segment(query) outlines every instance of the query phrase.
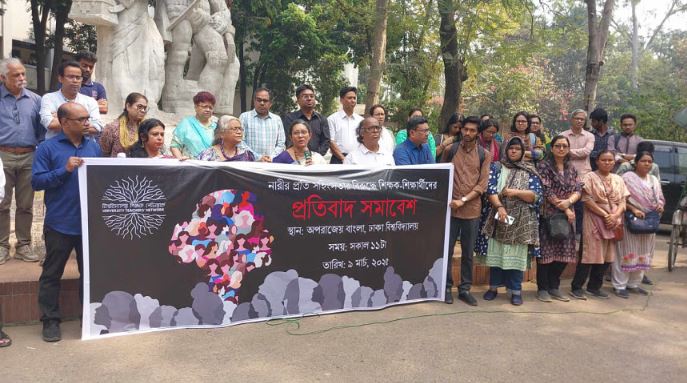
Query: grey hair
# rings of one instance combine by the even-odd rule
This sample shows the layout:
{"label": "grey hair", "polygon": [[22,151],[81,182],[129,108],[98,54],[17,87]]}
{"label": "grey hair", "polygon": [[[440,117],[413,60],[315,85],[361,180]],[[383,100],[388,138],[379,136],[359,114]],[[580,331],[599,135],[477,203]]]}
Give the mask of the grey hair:
{"label": "grey hair", "polygon": [[7,58],[0,60],[0,75],[7,77],[7,75],[9,71],[9,65],[23,65],[21,61],[17,58],[11,57],[12,58]]}
{"label": "grey hair", "polygon": [[573,112],[572,110],[571,117],[577,114],[582,113],[585,115],[585,120],[588,116],[588,114],[586,110],[577,108]]}
{"label": "grey hair", "polygon": [[232,120],[241,121],[237,117],[229,115],[222,115],[219,119],[217,123],[217,127],[215,128],[214,133],[213,145],[216,145],[220,143],[222,139],[221,138],[222,134],[229,129],[229,124]]}

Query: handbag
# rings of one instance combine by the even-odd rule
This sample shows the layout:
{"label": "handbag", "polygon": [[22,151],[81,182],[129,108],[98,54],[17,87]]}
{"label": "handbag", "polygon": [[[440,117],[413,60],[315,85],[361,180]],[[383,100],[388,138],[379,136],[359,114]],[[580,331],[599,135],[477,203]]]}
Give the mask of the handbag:
{"label": "handbag", "polygon": [[644,219],[636,217],[633,213],[629,211],[625,211],[625,220],[629,231],[634,234],[649,234],[656,233],[659,228],[660,219],[660,215],[657,211],[653,210],[646,213]]}
{"label": "handbag", "polygon": [[571,225],[568,221],[566,214],[561,212],[557,212],[552,215],[546,219],[546,226],[547,232],[550,238],[556,240],[564,240],[570,238],[572,230],[571,229]]}

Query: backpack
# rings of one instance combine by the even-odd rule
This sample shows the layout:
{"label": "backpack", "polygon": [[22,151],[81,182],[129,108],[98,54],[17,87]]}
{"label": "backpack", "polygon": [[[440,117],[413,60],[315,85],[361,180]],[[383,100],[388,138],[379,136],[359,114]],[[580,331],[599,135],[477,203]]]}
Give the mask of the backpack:
{"label": "backpack", "polygon": [[[445,162],[452,162],[453,157],[454,157],[458,150],[461,142],[461,140],[458,140],[452,144],[450,150],[449,149],[449,154],[446,158]],[[480,162],[480,170],[485,160],[485,149],[478,143],[476,143],[479,158]]]}

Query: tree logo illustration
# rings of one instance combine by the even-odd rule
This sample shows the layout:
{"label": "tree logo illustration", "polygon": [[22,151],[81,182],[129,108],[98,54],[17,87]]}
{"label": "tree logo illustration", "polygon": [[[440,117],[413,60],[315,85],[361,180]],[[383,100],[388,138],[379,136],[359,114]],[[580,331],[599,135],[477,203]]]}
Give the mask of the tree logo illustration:
{"label": "tree logo illustration", "polygon": [[103,219],[107,227],[115,234],[125,239],[142,238],[155,232],[161,227],[165,217],[165,207],[166,197],[159,187],[146,177],[135,176],[135,178],[128,177],[116,181],[107,188],[102,198],[102,205]]}

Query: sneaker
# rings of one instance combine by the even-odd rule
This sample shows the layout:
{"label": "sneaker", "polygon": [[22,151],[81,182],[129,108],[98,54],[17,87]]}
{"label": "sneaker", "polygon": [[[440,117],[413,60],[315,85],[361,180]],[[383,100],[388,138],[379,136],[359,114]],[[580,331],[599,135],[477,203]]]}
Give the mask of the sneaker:
{"label": "sneaker", "polygon": [[581,300],[587,300],[587,298],[583,290],[581,289],[573,289],[575,290],[571,290],[570,294],[573,298]]}
{"label": "sneaker", "polygon": [[5,333],[1,330],[0,331],[0,348],[7,347],[9,347],[12,343],[12,341],[10,337]]}
{"label": "sneaker", "polygon": [[548,291],[548,292],[552,299],[564,302],[569,302],[570,300],[569,298],[565,296],[557,289],[552,289]]}
{"label": "sneaker", "polygon": [[453,299],[452,292],[451,288],[446,288],[445,297],[445,298],[444,302],[447,304],[453,304],[454,300]]}
{"label": "sneaker", "polygon": [[38,262],[40,259],[40,257],[33,253],[33,252],[30,246],[27,245],[16,248],[16,252],[14,258],[18,260],[22,260],[28,262]]}
{"label": "sneaker", "polygon": [[614,288],[613,290],[615,295],[619,297],[624,299],[628,299],[629,298],[629,294],[627,289],[616,289]]}
{"label": "sneaker", "polygon": [[523,300],[521,295],[519,294],[513,294],[511,297],[511,304],[517,306],[519,306],[523,304]]}
{"label": "sneaker", "polygon": [[648,296],[650,292],[640,287],[632,287],[634,288],[628,287],[627,290],[632,293],[641,295]]}
{"label": "sneaker", "polygon": [[1,265],[7,262],[9,258],[9,249],[4,247],[1,247],[0,245],[0,265]]}
{"label": "sneaker", "polygon": [[491,301],[495,299],[497,296],[499,291],[490,289],[486,291],[483,296],[483,299],[487,301]]}
{"label": "sneaker", "polygon": [[477,301],[472,294],[468,291],[463,291],[458,294],[458,299],[471,306],[476,306],[478,305]]}
{"label": "sneaker", "polygon": [[609,297],[609,295],[601,290],[593,290],[587,289],[587,293],[593,296],[594,297],[601,299],[608,299]]}
{"label": "sneaker", "polygon": [[645,274],[641,282],[643,284],[649,285],[653,285],[653,281],[651,281]]}
{"label": "sneaker", "polygon": [[538,290],[536,295],[537,299],[543,302],[547,302],[549,303],[553,301],[552,298],[548,292],[549,291],[543,290]]}
{"label": "sneaker", "polygon": [[42,338],[45,342],[56,342],[61,340],[61,332],[59,322],[55,321],[48,321],[43,323]]}

